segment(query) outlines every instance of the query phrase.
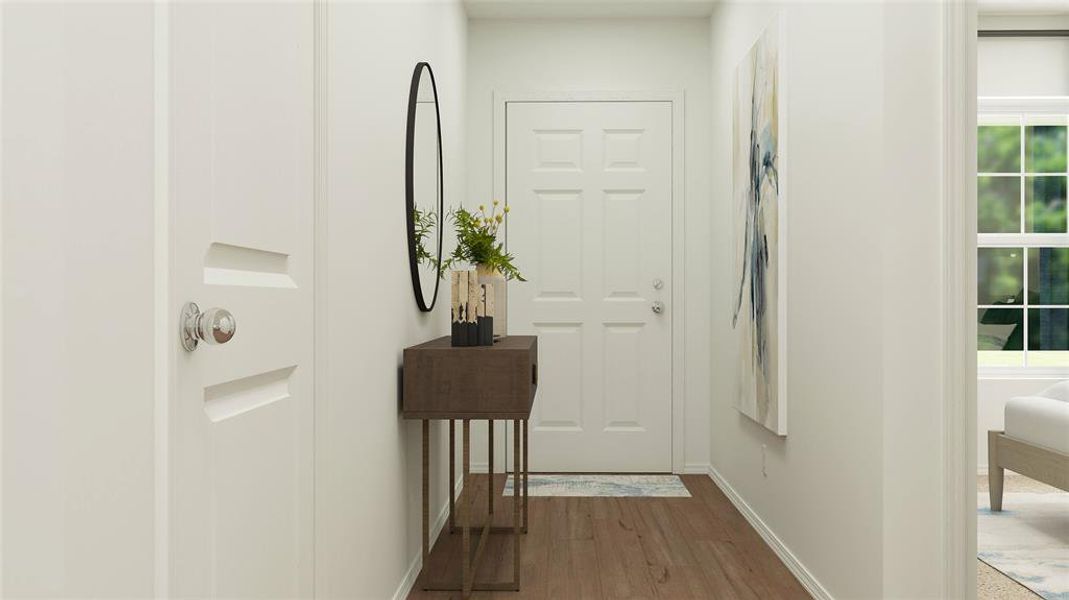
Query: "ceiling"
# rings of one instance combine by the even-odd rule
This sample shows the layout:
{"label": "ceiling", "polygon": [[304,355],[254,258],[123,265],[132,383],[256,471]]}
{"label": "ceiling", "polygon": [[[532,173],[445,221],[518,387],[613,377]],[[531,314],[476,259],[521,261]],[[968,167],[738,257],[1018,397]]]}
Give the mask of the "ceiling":
{"label": "ceiling", "polygon": [[463,0],[469,18],[502,19],[605,18],[676,17],[706,17],[710,15],[717,0]]}
{"label": "ceiling", "polygon": [[977,4],[979,12],[983,15],[1062,15],[1069,14],[1069,0],[978,0]]}

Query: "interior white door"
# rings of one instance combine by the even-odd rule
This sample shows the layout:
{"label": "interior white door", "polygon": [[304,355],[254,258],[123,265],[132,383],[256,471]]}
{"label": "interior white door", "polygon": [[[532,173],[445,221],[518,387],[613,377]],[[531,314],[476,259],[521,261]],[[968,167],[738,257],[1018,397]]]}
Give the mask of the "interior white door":
{"label": "interior white door", "polygon": [[672,107],[669,102],[509,102],[506,109],[506,194],[511,209],[506,240],[529,282],[509,285],[509,332],[514,334],[531,333],[539,335],[540,385],[530,425],[530,469],[535,471],[570,472],[669,472],[671,468],[671,324]]}
{"label": "interior white door", "polygon": [[313,15],[311,3],[212,3],[173,3],[169,9],[169,189],[172,212],[172,306],[176,317],[185,301],[229,310],[236,320],[236,334],[228,343],[182,351],[175,319],[175,383],[170,417],[169,586],[173,597],[280,598],[312,596],[313,404]]}

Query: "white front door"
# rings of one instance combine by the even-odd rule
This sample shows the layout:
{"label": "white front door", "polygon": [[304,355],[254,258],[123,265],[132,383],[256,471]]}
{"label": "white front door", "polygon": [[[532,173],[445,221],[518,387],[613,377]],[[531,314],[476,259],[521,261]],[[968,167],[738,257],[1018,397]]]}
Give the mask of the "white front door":
{"label": "white front door", "polygon": [[[313,10],[310,3],[174,3],[168,9],[168,186],[172,220],[171,303],[174,313],[174,381],[169,430],[170,493],[167,503],[169,538],[168,588],[173,597],[278,598],[310,597],[312,588],[313,432],[313,169]],[[236,320],[236,334],[229,342],[185,351],[179,345],[177,316],[186,301],[229,310]]]}
{"label": "white front door", "polygon": [[506,240],[528,282],[509,284],[509,333],[539,335],[540,384],[530,425],[530,469],[536,471],[667,472],[671,470],[671,324],[672,107],[669,102],[509,102],[506,111],[506,195],[511,209]]}

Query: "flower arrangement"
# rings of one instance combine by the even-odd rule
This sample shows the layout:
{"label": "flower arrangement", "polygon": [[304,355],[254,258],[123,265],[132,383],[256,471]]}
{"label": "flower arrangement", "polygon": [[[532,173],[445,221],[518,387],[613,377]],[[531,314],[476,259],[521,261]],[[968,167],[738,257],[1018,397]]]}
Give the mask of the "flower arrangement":
{"label": "flower arrangement", "polygon": [[450,216],[456,229],[457,246],[444,262],[443,274],[455,263],[469,263],[492,272],[497,271],[507,280],[526,281],[513,263],[515,257],[504,250],[503,244],[497,241],[497,233],[510,209],[507,205],[499,209],[500,201],[494,200],[488,214],[485,205],[480,205],[478,212],[471,212],[462,207],[451,211]]}

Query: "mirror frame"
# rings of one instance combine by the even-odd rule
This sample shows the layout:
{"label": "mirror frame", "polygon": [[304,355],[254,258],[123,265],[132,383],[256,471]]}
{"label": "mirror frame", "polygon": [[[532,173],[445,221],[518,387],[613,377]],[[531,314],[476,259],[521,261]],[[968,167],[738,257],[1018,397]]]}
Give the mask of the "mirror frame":
{"label": "mirror frame", "polygon": [[[416,64],[412,75],[407,112],[405,185],[406,183],[406,212],[409,264],[414,294],[418,308],[423,312],[430,312],[436,304],[441,278],[441,266],[444,224],[444,177],[442,165],[442,145],[441,122],[437,89],[433,71],[429,63],[420,61]],[[434,99],[437,132],[438,184],[439,193],[437,199],[438,205],[437,266],[434,292],[429,306],[427,305],[422,288],[414,235],[415,231],[414,212],[415,207],[414,188],[414,149],[416,109],[420,82],[424,69],[429,76]]]}

